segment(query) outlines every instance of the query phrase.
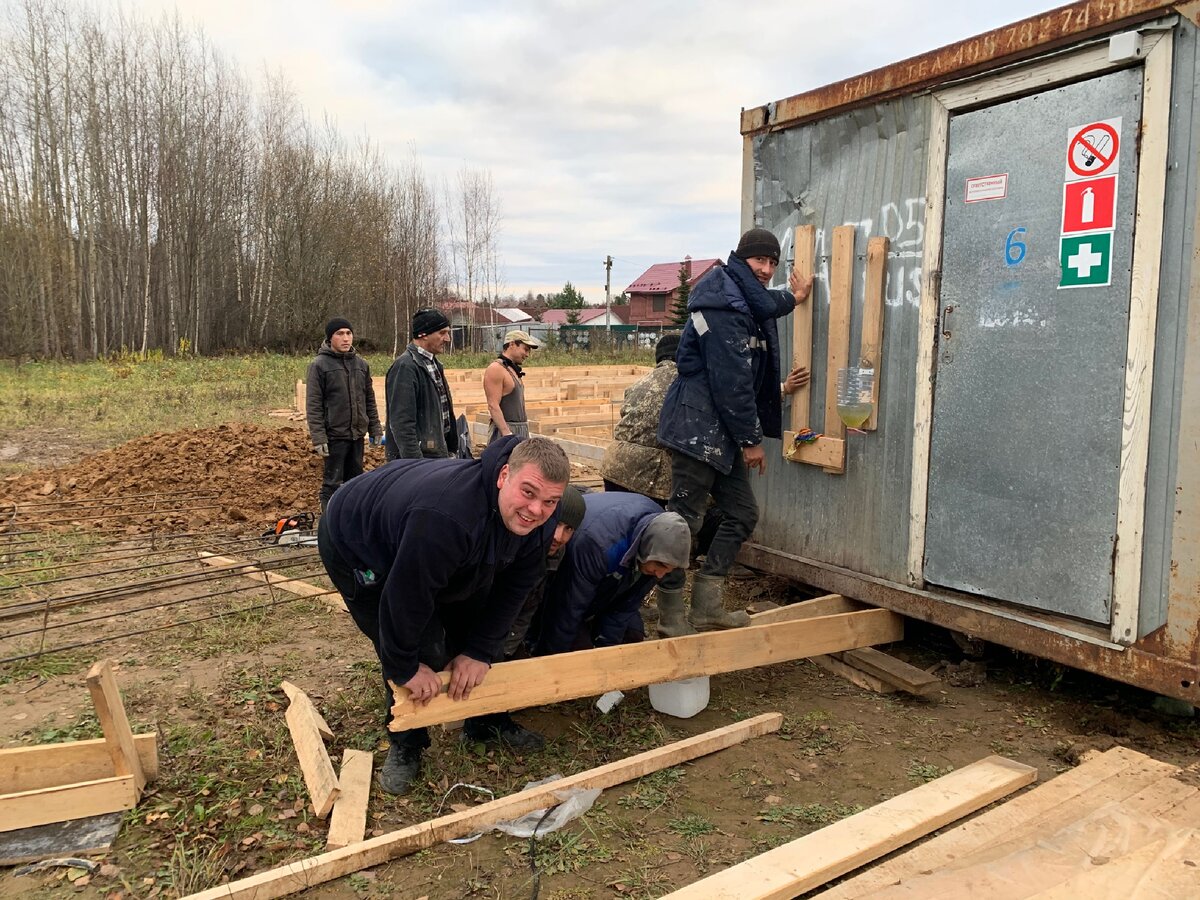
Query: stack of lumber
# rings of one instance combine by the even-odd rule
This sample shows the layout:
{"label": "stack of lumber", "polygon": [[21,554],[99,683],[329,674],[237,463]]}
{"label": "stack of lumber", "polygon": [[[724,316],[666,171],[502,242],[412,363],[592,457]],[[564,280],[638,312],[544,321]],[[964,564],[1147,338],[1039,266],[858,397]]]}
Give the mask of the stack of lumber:
{"label": "stack of lumber", "polygon": [[1179,898],[1200,896],[1200,793],[1196,765],[1184,770],[1123,747],[1095,754],[1074,769],[1021,796],[820,894],[821,900],[851,900],[855,898],[1029,898],[1144,897]]}

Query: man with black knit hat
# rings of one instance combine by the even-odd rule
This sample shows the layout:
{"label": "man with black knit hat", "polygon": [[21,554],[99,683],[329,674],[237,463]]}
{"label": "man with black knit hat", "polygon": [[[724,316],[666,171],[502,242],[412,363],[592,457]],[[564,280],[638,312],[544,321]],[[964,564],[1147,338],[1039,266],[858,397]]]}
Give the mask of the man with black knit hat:
{"label": "man with black knit hat", "polygon": [[412,342],[390,367],[386,377],[387,459],[444,458],[456,456],[458,439],[451,393],[437,356],[449,349],[451,338],[450,322],[442,312],[434,308],[421,308],[414,314],[412,322]]}
{"label": "man with black knit hat", "polygon": [[306,389],[306,419],[314,451],[324,459],[323,479],[319,496],[320,506],[323,512],[334,491],[344,482],[363,472],[363,437],[368,434],[373,444],[382,436],[369,366],[353,349],[353,330],[349,321],[341,317],[330,319],[325,328],[326,339],[307,370]]}
{"label": "man with black knit hat", "polygon": [[[579,490],[569,484],[565,487],[554,517],[543,526],[543,536],[546,542],[545,573],[528,595],[510,630],[503,647],[503,660],[509,660],[528,657],[526,637],[542,602],[547,582],[558,569],[563,559],[566,546],[583,522],[586,510],[584,498]],[[540,750],[546,742],[541,735],[520,725],[505,711],[465,719],[461,738],[467,743],[503,744],[515,750]]]}
{"label": "man with black knit hat", "polygon": [[787,291],[768,289],[780,260],[780,243],[771,231],[758,227],[745,232],[725,265],[714,268],[692,288],[687,307],[689,315],[676,356],[677,378],[668,390],[658,428],[658,441],[672,453],[672,486],[667,508],[684,516],[694,536],[700,531],[710,496],[722,517],[699,572],[694,577],[690,618],[684,619],[684,573],[681,569],[664,578],[658,591],[659,633],[667,637],[694,633],[695,629],[740,627],[750,623],[747,613],[727,613],[723,604],[725,578],[741,546],[757,524],[758,508],[748,477],[751,469],[764,473],[767,465],[762,438],[782,436],[782,405],[780,387],[780,345],[776,321],[810,297],[812,278],[800,279],[794,271],[789,275]]}

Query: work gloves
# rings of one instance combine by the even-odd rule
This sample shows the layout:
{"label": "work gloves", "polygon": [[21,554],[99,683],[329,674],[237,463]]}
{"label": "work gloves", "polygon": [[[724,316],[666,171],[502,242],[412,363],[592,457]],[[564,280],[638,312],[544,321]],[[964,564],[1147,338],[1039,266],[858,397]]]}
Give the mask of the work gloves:
{"label": "work gloves", "polygon": [[329,456],[329,447],[328,443],[323,443],[321,444],[317,444],[313,446],[313,452],[321,457],[326,458]]}

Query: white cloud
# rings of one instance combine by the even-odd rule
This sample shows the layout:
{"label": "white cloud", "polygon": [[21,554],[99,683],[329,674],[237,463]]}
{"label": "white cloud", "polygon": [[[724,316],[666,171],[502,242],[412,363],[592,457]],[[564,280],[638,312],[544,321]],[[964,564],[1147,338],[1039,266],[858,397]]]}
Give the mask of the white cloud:
{"label": "white cloud", "polygon": [[[400,164],[414,148],[428,175],[449,179],[463,164],[490,170],[504,211],[502,253],[508,288],[514,292],[554,290],[570,279],[592,301],[603,299],[603,258],[612,253],[614,294],[655,261],[724,255],[737,242],[741,178],[739,111],[867,71],[1053,7],[1051,0],[1020,0],[995,8],[946,0],[838,3],[781,2],[617,3],[594,0],[520,0],[443,3],[415,0],[178,0],[182,18],[200,24],[218,47],[254,78],[266,69],[283,72],[314,119],[330,113],[348,138],[366,134]],[[126,5],[153,16],[177,6],[168,0],[125,0]]]}

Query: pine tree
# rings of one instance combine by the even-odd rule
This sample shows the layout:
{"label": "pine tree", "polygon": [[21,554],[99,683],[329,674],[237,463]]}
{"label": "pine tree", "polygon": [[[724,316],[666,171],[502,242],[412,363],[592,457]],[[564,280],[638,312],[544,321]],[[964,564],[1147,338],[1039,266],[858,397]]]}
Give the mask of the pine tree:
{"label": "pine tree", "polygon": [[691,257],[687,256],[681,263],[679,270],[679,285],[675,293],[675,300],[671,310],[671,324],[679,326],[686,324],[688,317],[687,306],[690,294],[691,266]]}

